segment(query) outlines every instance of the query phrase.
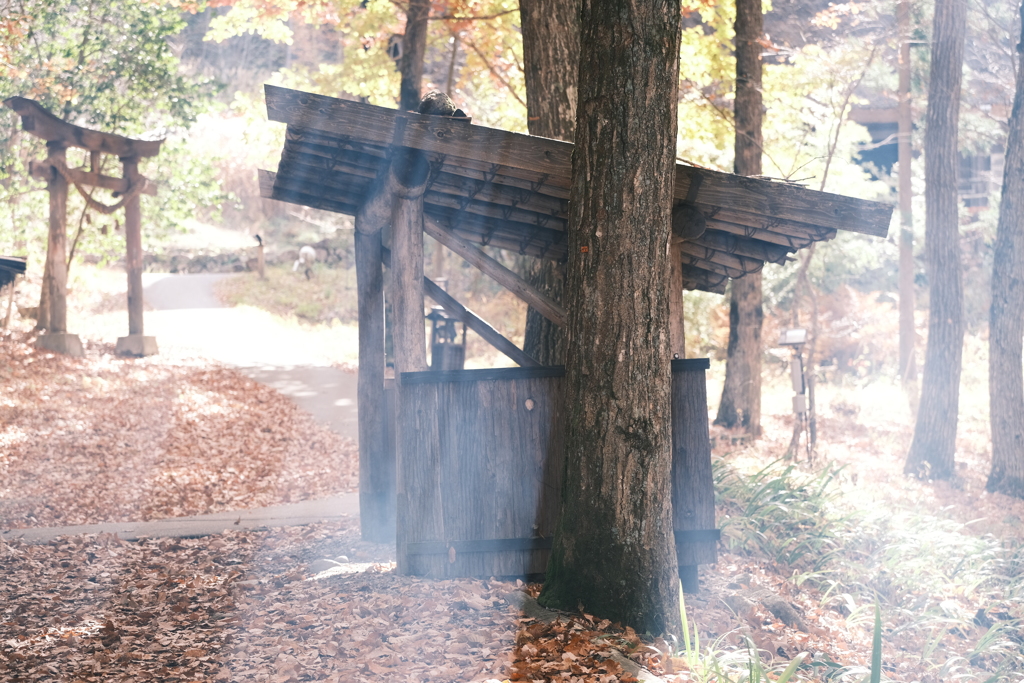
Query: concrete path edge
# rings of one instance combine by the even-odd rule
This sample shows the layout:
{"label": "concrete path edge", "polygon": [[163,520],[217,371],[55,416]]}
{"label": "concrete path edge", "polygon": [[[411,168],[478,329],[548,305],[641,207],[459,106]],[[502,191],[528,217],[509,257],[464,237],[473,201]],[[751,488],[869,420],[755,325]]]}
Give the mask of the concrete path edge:
{"label": "concrete path edge", "polygon": [[6,541],[18,539],[32,543],[47,543],[58,537],[102,533],[115,534],[122,540],[133,541],[146,537],[166,537],[193,538],[213,535],[233,530],[250,530],[300,525],[358,517],[359,507],[357,493],[345,493],[322,499],[246,510],[238,510],[185,517],[161,519],[142,522],[115,522],[72,526],[0,530],[0,538]]}

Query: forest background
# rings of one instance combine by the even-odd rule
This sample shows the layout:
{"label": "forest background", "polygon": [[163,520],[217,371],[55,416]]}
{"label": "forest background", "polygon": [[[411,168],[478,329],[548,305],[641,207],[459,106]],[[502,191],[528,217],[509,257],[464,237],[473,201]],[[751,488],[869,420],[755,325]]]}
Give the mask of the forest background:
{"label": "forest background", "polygon": [[[274,261],[270,283],[296,289],[295,297],[267,304],[313,324],[352,320],[351,223],[344,217],[260,200],[255,169],[276,167],[284,130],[266,121],[260,85],[267,82],[389,106],[397,103],[396,37],[404,30],[403,6],[381,0],[324,3],[281,0],[193,3],[44,0],[0,0],[0,97],[30,96],[71,122],[133,136],[169,139],[161,154],[140,169],[161,185],[158,197],[143,197],[144,234],[150,270],[189,269],[207,263],[243,264],[256,246],[251,234],[264,235]],[[960,642],[982,629],[969,663],[992,670],[1019,671],[1019,644],[987,637],[1019,622],[986,623],[985,611],[1020,618],[1016,578],[996,601],[991,574],[1019,576],[1017,548],[987,536],[977,541],[964,523],[938,541],[927,536],[950,520],[910,516],[915,531],[893,541],[871,524],[847,522],[839,534],[824,505],[812,500],[807,517],[787,526],[767,514],[759,527],[728,506],[724,534],[730,549],[761,547],[805,595],[816,584],[826,601],[846,601],[847,623],[860,623],[879,596],[896,632],[923,634],[924,659],[955,661],[934,651],[942,639]],[[767,175],[838,193],[895,203],[894,139],[869,118],[896,105],[895,2],[829,3],[779,0],[766,6],[764,167]],[[771,347],[780,328],[815,325],[819,336],[816,372],[833,414],[858,411],[852,387],[862,388],[860,422],[871,430],[846,432],[824,455],[858,461],[863,482],[877,492],[881,457],[901,459],[896,423],[906,413],[889,410],[897,372],[897,237],[895,225],[887,241],[847,233],[818,247],[808,273],[813,295],[796,302],[798,263],[765,266],[766,347]],[[968,329],[964,409],[970,469],[981,469],[988,446],[983,374],[1001,160],[1014,84],[1019,20],[1015,4],[1003,1],[970,3],[960,132],[963,178],[960,224]],[[424,88],[447,90],[476,123],[519,131],[528,128],[518,4],[507,2],[432,2]],[[678,153],[687,162],[727,171],[732,169],[733,3],[687,3],[681,52]],[[18,130],[16,117],[9,114],[0,137],[0,253],[26,254],[38,274],[46,234],[46,199],[39,183],[27,177],[27,161],[45,156],[39,141]],[[914,209],[919,364],[928,307],[924,261],[923,138],[932,8],[928,2],[913,5]],[[72,279],[110,266],[119,283],[124,236],[116,220],[89,213],[73,193],[68,212],[73,243]],[[500,322],[492,316],[510,301],[459,261],[443,259],[428,238],[428,275],[442,279],[518,343],[522,338],[522,306]],[[728,328],[727,300],[715,294],[687,293],[688,356],[711,356],[720,382]],[[798,510],[785,475],[766,469],[741,486],[724,475],[718,490],[727,501],[763,502],[764,487],[779,485],[781,506]],[[337,258],[330,266],[319,264],[310,285],[291,273],[290,253],[306,243],[326,243]],[[963,501],[973,515],[998,520],[1001,511],[981,507],[973,485],[953,484],[941,502]],[[783,378],[790,356],[765,348],[766,377]],[[909,559],[867,570],[851,558],[894,557],[902,547]],[[21,284],[18,304],[29,306],[38,300],[38,275]],[[788,424],[773,418],[764,452],[779,456],[778,432]],[[1014,655],[987,663],[979,653],[994,643]],[[915,485],[898,481],[893,497],[926,498]],[[479,364],[493,364],[480,345],[469,350]],[[1006,515],[1007,536],[1016,537],[1020,519]],[[857,483],[857,468],[842,481]],[[233,295],[254,302],[253,291]],[[774,396],[788,402],[788,386]],[[512,267],[514,258],[491,250]],[[806,551],[811,533],[820,545]],[[70,166],[86,163],[71,152]],[[952,609],[960,626],[948,627]]]}
{"label": "forest background", "polygon": [[[264,117],[261,86],[270,83],[395,107],[399,78],[394,60],[405,21],[401,5],[383,0],[346,1],[249,0],[185,3],[48,0],[3,0],[0,24],[0,98],[19,95],[36,99],[67,121],[125,135],[169,140],[158,157],[143,164],[142,173],[160,183],[160,195],[143,199],[145,245],[151,270],[167,270],[171,255],[185,248],[185,258],[226,248],[203,238],[211,225],[244,235],[263,234],[272,254],[328,238],[335,241],[341,269],[351,265],[349,218],[260,200],[255,169],[275,169],[284,130]],[[766,175],[819,188],[843,194],[895,203],[895,139],[851,122],[857,112],[895,107],[897,38],[893,2],[828,3],[812,0],[781,0],[766,10],[764,160]],[[965,167],[979,159],[988,164],[983,191],[992,201],[961,202],[968,331],[983,335],[987,320],[1000,158],[1013,89],[1017,6],[1003,1],[970,5],[960,144]],[[887,241],[846,233],[818,249],[809,271],[818,311],[818,360],[828,378],[857,380],[897,374],[897,240],[894,229]],[[434,2],[431,7],[423,89],[444,89],[480,124],[522,132],[528,127],[518,4],[503,2]],[[727,171],[732,167],[733,3],[691,0],[685,6],[681,59],[678,154],[684,161]],[[45,240],[46,201],[42,186],[27,176],[27,161],[44,156],[41,142],[18,130],[13,114],[0,133],[0,252],[30,256],[30,263],[41,263]],[[91,214],[74,193],[68,206],[74,261],[112,265],[123,255],[123,234],[116,219]],[[728,312],[720,295],[687,293],[687,356],[724,358]],[[784,266],[766,265],[764,273],[768,347],[780,328],[810,324],[794,310],[795,261]],[[927,311],[927,283],[923,262],[923,164],[914,156],[917,311]],[[497,293],[481,277],[429,253],[428,271],[484,299]],[[913,49],[912,97],[915,104],[915,151],[921,148],[929,50]],[[299,312],[312,322],[346,321],[349,308],[336,303]],[[922,1],[913,6],[914,39],[927,46],[931,5]],[[513,316],[500,322],[514,338],[521,337],[522,321]],[[768,367],[781,375],[789,356],[768,354]],[[230,250],[244,253],[255,242],[229,239]]]}

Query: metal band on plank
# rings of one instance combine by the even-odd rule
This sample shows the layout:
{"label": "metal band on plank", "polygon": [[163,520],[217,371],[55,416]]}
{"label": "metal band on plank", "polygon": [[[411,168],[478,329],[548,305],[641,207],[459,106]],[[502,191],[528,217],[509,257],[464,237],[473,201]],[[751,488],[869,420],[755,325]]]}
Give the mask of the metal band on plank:
{"label": "metal band on plank", "polygon": [[720,540],[722,532],[718,529],[711,529],[709,530],[678,530],[674,531],[675,539],[677,544],[699,543],[706,542],[716,542]]}
{"label": "metal band on plank", "polygon": [[442,371],[407,372],[401,373],[401,381],[403,385],[436,383],[526,379],[554,377],[562,377],[565,373],[565,366],[535,366],[537,367],[503,368]]}
{"label": "metal band on plank", "polygon": [[671,372],[706,370],[710,368],[710,360],[707,358],[700,358],[698,359],[673,359],[671,362]]}

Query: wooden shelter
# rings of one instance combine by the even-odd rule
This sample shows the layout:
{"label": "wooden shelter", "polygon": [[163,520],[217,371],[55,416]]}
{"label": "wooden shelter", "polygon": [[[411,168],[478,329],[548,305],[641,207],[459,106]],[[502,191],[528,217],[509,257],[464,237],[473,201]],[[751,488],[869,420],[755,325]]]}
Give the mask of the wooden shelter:
{"label": "wooden shelter", "polygon": [[[359,319],[359,391],[361,508],[364,537],[383,539],[393,523],[389,515],[397,469],[399,571],[440,573],[438,566],[410,561],[410,550],[446,548],[452,568],[469,540],[498,552],[543,552],[543,542],[529,541],[529,529],[514,538],[501,538],[496,526],[477,530],[484,538],[466,539],[466,519],[445,525],[441,507],[466,490],[447,492],[442,453],[456,444],[452,416],[465,416],[467,429],[483,419],[483,431],[508,447],[543,453],[542,473],[560,448],[550,425],[523,427],[526,416],[499,418],[500,410],[533,410],[528,404],[556,406],[559,388],[550,384],[558,369],[536,368],[540,375],[504,377],[509,386],[486,374],[431,378],[426,371],[423,317],[424,293],[525,369],[539,364],[423,275],[424,232],[500,283],[557,325],[565,325],[565,308],[540,293],[481,249],[487,246],[564,263],[565,259],[572,144],[473,125],[468,120],[399,111],[266,85],[268,118],[288,125],[278,172],[260,171],[261,192],[265,197],[355,216]],[[809,190],[789,183],[743,177],[681,164],[676,169],[670,289],[673,352],[682,359],[682,289],[723,292],[727,281],[760,270],[765,262],[784,263],[789,253],[847,230],[878,236],[886,235],[892,210],[888,205]],[[383,263],[390,269],[397,398],[384,398]],[[677,508],[686,508],[705,528],[676,529],[681,544],[714,545],[713,498],[705,493],[698,503],[674,496]],[[701,392],[680,389],[680,406],[699,392],[704,418],[678,423],[691,433],[678,435],[676,452],[704,453],[710,487],[710,450],[698,444],[707,442],[707,410],[700,369]],[[535,559],[509,565],[507,556],[493,564],[467,562],[445,571],[497,573],[499,567],[537,567]],[[680,547],[680,566],[708,562],[709,554]],[[538,475],[530,466],[520,474],[541,484],[551,477]],[[493,383],[470,391],[457,388],[464,381]],[[674,480],[681,482],[693,477],[694,460]],[[487,416],[466,417],[481,406],[489,406]],[[428,538],[410,536],[410,529],[427,529]],[[449,389],[422,389],[439,381]],[[470,515],[473,505],[458,508]]]}
{"label": "wooden shelter", "polygon": [[[151,355],[157,353],[155,338],[144,336],[142,283],[143,255],[141,239],[141,194],[156,195],[156,186],[138,173],[139,158],[157,156],[163,141],[144,141],[88,129],[62,121],[33,100],[13,96],[2,103],[20,116],[23,130],[46,141],[48,152],[46,160],[30,162],[30,175],[47,182],[50,209],[47,254],[39,312],[39,324],[47,333],[39,337],[37,344],[42,348],[71,355],[83,355],[78,335],[68,334],[66,314],[67,256],[66,212],[68,184],[74,184],[92,210],[110,214],[123,207],[125,212],[126,261],[129,334],[117,340],[117,353],[124,355]],[[67,168],[66,153],[68,146],[89,151],[89,168]],[[118,155],[123,167],[121,179],[100,173],[102,154]],[[121,198],[117,205],[107,206],[94,199],[85,187],[108,189]]]}

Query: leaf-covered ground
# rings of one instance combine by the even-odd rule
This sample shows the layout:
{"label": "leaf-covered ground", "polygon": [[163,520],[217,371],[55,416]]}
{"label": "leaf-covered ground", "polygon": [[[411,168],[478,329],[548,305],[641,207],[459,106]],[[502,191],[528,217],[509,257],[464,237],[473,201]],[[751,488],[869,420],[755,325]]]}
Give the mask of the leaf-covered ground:
{"label": "leaf-covered ground", "polygon": [[7,334],[0,343],[0,528],[59,526],[117,521],[137,521],[258,507],[318,498],[357,489],[358,459],[356,445],[320,425],[283,396],[233,370],[196,360],[159,356],[143,359],[119,359],[108,346],[86,344],[88,353],[82,360],[41,352]]}
{"label": "leaf-covered ground", "polygon": [[[495,580],[428,581],[395,575],[392,547],[362,543],[355,521],[264,531],[238,531],[200,539],[147,539],[129,544],[111,536],[65,537],[44,545],[0,541],[0,680],[21,681],[488,681],[631,681],[638,662],[667,681],[753,681],[776,677],[803,652],[794,681],[860,681],[869,665],[874,599],[882,604],[885,677],[910,682],[1022,680],[1024,557],[1018,539],[1024,503],[983,492],[987,442],[983,416],[973,408],[984,386],[966,392],[959,444],[960,477],[952,483],[919,482],[901,476],[901,456],[910,437],[909,413],[892,387],[821,387],[817,464],[770,463],[784,453],[790,437],[784,412],[765,416],[766,438],[751,447],[724,446],[716,468],[723,542],[718,564],[702,570],[703,592],[686,600],[691,646],[639,635],[591,615],[524,612],[521,605],[540,587]],[[141,360],[116,359],[108,347],[90,345],[86,359],[73,360],[36,351],[11,335],[0,339],[0,522],[6,528],[164,517],[295,501],[355,489],[357,470],[355,448],[315,423],[279,394],[224,368],[198,360],[162,356]]]}

